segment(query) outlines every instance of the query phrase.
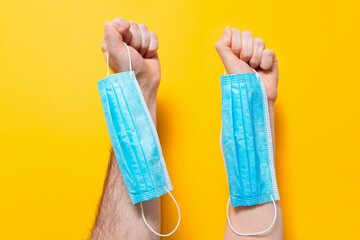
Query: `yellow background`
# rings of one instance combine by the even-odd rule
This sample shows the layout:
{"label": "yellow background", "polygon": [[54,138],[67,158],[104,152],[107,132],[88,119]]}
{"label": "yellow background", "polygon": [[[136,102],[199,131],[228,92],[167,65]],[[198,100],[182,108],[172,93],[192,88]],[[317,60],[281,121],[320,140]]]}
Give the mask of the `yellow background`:
{"label": "yellow background", "polygon": [[[359,17],[360,5],[358,0],[328,1],[305,0],[301,1],[271,0],[248,1],[234,0],[210,1],[200,0],[196,1],[134,0],[128,1],[60,0],[1,1],[0,6],[0,239],[87,239],[92,225],[107,167],[110,143],[95,82],[106,76],[106,68],[100,48],[104,22],[117,16],[143,23],[158,34],[160,45],[159,53],[162,69],[162,82],[159,90],[158,109],[159,131],[167,164],[174,188],[173,193],[182,209],[182,222],[177,232],[167,239],[181,240],[221,239],[224,231],[228,193],[227,181],[219,147],[220,115],[220,97],[219,77],[223,71],[223,67],[214,49],[214,43],[221,35],[226,25],[250,30],[276,52],[280,63],[279,97],[276,106],[276,168],[283,211],[285,239],[356,239],[359,231],[360,136],[359,63]],[[163,203],[163,232],[169,231],[176,222],[177,212],[169,197],[165,195]]]}

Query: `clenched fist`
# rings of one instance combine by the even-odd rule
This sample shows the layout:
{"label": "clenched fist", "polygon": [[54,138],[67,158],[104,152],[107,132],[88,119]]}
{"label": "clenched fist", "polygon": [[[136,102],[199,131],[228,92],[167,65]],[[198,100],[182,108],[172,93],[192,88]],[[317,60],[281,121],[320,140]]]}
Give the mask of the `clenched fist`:
{"label": "clenched fist", "polygon": [[137,23],[133,21],[125,21],[122,17],[118,17],[111,21],[105,22],[104,35],[101,44],[102,51],[106,59],[106,52],[109,52],[109,66],[115,73],[129,71],[129,58],[125,42],[129,47],[131,57],[132,67],[141,89],[145,100],[152,116],[155,118],[156,101],[157,91],[160,81],[160,65],[157,51],[159,46],[157,37],[155,33],[149,31],[146,25]]}
{"label": "clenched fist", "polygon": [[241,32],[236,28],[229,29],[227,26],[222,36],[215,45],[215,47],[228,73],[232,74],[249,72],[253,72],[252,68],[256,70],[261,76],[267,92],[268,101],[272,103],[277,99],[277,88],[279,76],[278,67],[278,62],[273,51],[265,48],[265,42],[260,38],[254,38],[252,33],[246,30]]}

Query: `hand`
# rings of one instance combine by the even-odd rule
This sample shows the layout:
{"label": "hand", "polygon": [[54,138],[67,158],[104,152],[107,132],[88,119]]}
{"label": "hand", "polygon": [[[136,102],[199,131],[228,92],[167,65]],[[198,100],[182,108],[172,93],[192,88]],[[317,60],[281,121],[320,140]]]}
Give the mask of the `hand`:
{"label": "hand", "polygon": [[229,29],[227,26],[222,36],[215,45],[215,47],[226,69],[229,74],[243,73],[248,72],[252,73],[253,71],[251,68],[255,69],[261,76],[266,89],[268,99],[269,103],[274,103],[277,97],[277,88],[279,76],[277,59],[273,51],[265,48],[265,42],[260,38],[254,38],[252,33],[246,30],[240,33],[240,31],[236,28]]}
{"label": "hand", "polygon": [[106,60],[106,52],[109,52],[109,65],[114,73],[129,71],[129,58],[125,43],[129,46],[131,58],[132,67],[141,89],[145,100],[154,119],[154,111],[156,111],[156,101],[157,91],[160,81],[160,65],[157,52],[158,48],[158,40],[156,34],[149,31],[146,25],[137,23],[133,21],[126,21],[122,18],[118,17],[111,21],[106,22],[104,27],[105,33],[101,43],[102,51]]}

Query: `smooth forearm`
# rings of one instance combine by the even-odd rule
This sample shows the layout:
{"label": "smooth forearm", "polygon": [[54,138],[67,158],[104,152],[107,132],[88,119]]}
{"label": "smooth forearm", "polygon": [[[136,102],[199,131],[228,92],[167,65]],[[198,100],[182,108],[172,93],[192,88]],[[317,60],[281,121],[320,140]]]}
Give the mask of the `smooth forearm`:
{"label": "smooth forearm", "polygon": [[[267,228],[271,223],[273,219],[274,215],[274,209],[272,201],[267,203],[258,205],[230,208],[229,212],[231,217],[232,223],[236,229],[244,233],[256,232],[261,231]],[[272,229],[268,232],[262,235],[249,237],[236,235],[230,228],[228,222],[226,226],[224,240],[235,240],[250,239],[255,240],[259,239],[264,240],[279,240],[283,239],[283,230],[282,213],[281,208],[280,201],[276,201],[277,213],[277,218],[275,224]],[[270,123],[271,127],[273,147],[275,152],[275,138],[274,115],[274,102],[269,101],[268,103]]]}

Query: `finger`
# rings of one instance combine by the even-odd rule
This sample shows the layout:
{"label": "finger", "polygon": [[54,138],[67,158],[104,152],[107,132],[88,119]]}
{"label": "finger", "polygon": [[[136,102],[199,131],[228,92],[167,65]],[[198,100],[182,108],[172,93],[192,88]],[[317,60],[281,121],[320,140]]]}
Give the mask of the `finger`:
{"label": "finger", "polygon": [[268,70],[271,69],[275,59],[274,56],[274,52],[272,50],[268,49],[264,49],[262,53],[261,61],[260,64],[260,68],[264,70]]}
{"label": "finger", "polygon": [[154,32],[150,32],[150,44],[148,49],[145,55],[146,58],[151,58],[155,56],[157,52],[159,45],[157,36]]}
{"label": "finger", "polygon": [[104,46],[105,44],[105,48],[101,48],[103,49],[105,58],[106,58],[106,52],[108,52],[109,56],[109,65],[111,69],[115,72],[120,72],[125,70],[125,69],[122,65],[116,64],[118,63],[122,63],[127,61],[127,54],[125,54],[126,49],[123,40],[122,36],[119,31],[115,29],[114,23],[113,21],[109,21],[105,23],[104,30],[104,39],[102,45]]}
{"label": "finger", "polygon": [[133,21],[129,21],[130,25],[131,40],[129,44],[131,46],[137,50],[141,47],[141,43],[142,41],[140,29],[137,23]]}
{"label": "finger", "polygon": [[241,38],[240,31],[236,28],[232,28],[231,31],[232,33],[231,48],[233,52],[238,58],[240,57],[241,43]]}
{"label": "finger", "polygon": [[262,52],[263,51],[265,47],[265,43],[264,43],[263,39],[259,38],[255,38],[253,42],[253,53],[249,63],[251,67],[255,69],[256,68],[260,65]]}
{"label": "finger", "polygon": [[241,33],[241,40],[242,42],[240,55],[240,59],[244,61],[245,62],[249,62],[250,58],[251,60],[253,49],[253,35],[250,31],[246,30],[242,32]]}
{"label": "finger", "polygon": [[125,21],[124,19],[120,17],[117,17],[112,21],[115,28],[121,35],[125,43],[129,43],[131,39],[131,33],[129,32],[130,26],[129,22]]}
{"label": "finger", "polygon": [[143,56],[144,56],[148,49],[150,45],[150,33],[146,25],[144,24],[139,24],[139,26],[141,34],[142,39],[141,46],[139,50],[139,54]]}
{"label": "finger", "polygon": [[236,63],[239,61],[237,57],[233,52],[231,48],[232,33],[229,27],[226,27],[221,38],[216,42],[215,47],[228,73],[232,73],[236,71]]}

